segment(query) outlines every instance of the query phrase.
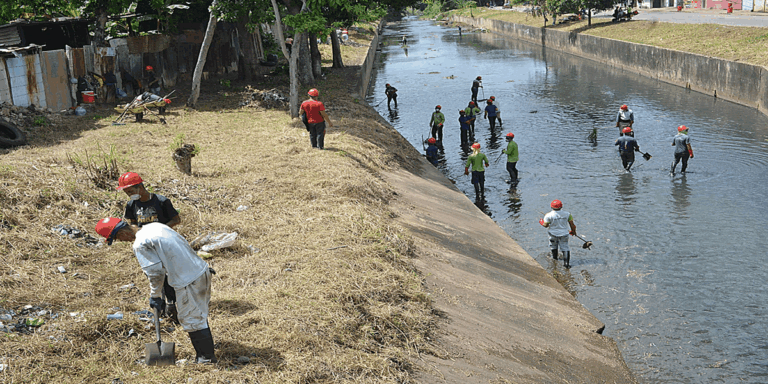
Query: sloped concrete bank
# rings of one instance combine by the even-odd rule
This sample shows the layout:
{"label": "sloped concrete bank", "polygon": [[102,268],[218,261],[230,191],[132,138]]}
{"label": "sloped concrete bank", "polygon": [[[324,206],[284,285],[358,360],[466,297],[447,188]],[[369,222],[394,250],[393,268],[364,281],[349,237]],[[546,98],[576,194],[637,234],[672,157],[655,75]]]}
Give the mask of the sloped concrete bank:
{"label": "sloped concrete bank", "polygon": [[527,41],[620,68],[629,69],[639,74],[754,108],[768,115],[768,71],[765,67],[731,61],[658,47],[603,38],[571,32],[560,31],[511,23],[504,21],[453,15],[451,21],[470,25],[503,35]]}
{"label": "sloped concrete bank", "polygon": [[[382,176],[398,194],[391,207],[396,216],[393,220],[407,228],[413,237],[420,257],[413,261],[424,277],[431,293],[435,310],[442,320],[436,342],[440,349],[436,355],[422,355],[412,363],[422,368],[416,379],[422,383],[637,383],[613,340],[601,334],[605,326],[575,299],[504,231],[490,218],[481,211],[437,169],[421,157],[412,171],[403,170],[386,173]],[[366,60],[360,71],[363,81],[368,81],[374,60]],[[400,134],[371,108],[378,120],[396,135]],[[377,39],[373,40],[370,50],[377,50]]]}

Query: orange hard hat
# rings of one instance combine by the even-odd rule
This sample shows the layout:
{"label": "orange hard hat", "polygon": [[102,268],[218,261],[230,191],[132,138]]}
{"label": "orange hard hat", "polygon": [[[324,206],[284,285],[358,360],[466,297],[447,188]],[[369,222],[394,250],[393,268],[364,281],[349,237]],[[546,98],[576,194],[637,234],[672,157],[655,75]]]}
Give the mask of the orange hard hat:
{"label": "orange hard hat", "polygon": [[112,217],[100,220],[97,224],[95,228],[97,233],[106,239],[107,244],[111,245],[117,232],[123,227],[128,226],[119,218]]}
{"label": "orange hard hat", "polygon": [[139,184],[143,182],[142,178],[136,173],[132,172],[127,172],[119,177],[118,181],[119,185],[116,189],[118,190],[122,190],[129,187]]}

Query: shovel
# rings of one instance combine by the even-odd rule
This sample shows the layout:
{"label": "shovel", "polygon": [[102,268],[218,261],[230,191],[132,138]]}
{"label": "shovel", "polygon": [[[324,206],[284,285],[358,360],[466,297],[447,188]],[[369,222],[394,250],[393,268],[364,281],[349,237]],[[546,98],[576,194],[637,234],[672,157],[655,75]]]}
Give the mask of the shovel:
{"label": "shovel", "polygon": [[145,362],[147,366],[171,366],[175,365],[175,343],[170,343],[162,342],[160,332],[160,327],[159,320],[160,314],[159,309],[155,308],[154,311],[154,322],[157,338],[157,342],[153,343],[145,343]]}
{"label": "shovel", "polygon": [[583,249],[590,249],[590,247],[594,244],[590,241],[587,241],[587,240],[578,235],[574,236],[578,238],[583,241],[584,241],[584,244],[582,246]]}
{"label": "shovel", "polygon": [[639,152],[642,153],[643,157],[646,161],[651,159],[653,157],[648,153]]}

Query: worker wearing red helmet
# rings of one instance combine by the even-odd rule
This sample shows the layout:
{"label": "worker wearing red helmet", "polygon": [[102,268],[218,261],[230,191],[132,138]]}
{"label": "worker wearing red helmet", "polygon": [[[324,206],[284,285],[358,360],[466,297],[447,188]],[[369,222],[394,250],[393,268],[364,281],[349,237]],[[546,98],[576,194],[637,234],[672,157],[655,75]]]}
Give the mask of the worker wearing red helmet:
{"label": "worker wearing red helmet", "polygon": [[[143,183],[143,179],[136,172],[125,172],[118,180],[118,185],[117,190],[125,192],[130,199],[127,203],[124,214],[124,220],[129,224],[137,229],[149,223],[158,222],[166,225],[172,228],[181,223],[181,218],[171,201],[164,196],[148,192]],[[164,293],[168,303],[165,314],[175,322],[178,323],[176,303],[176,292],[168,282],[166,278],[163,284]]]}
{"label": "worker wearing red helmet", "polygon": [[498,108],[494,105],[492,100],[486,100],[486,106],[484,110],[484,119],[488,119],[490,128],[492,132],[494,132],[496,119],[497,118]]}
{"label": "worker wearing red helmet", "polygon": [[161,91],[160,83],[160,79],[156,75],[154,70],[152,66],[148,65],[145,68],[147,75],[147,86],[150,92],[159,96]]}
{"label": "worker wearing red helmet", "polygon": [[469,141],[471,136],[471,126],[475,120],[475,116],[468,116],[465,110],[459,110],[460,116],[458,120],[460,124],[461,138],[461,145],[464,146],[469,145]]}
{"label": "worker wearing red helmet", "polygon": [[327,122],[329,127],[333,127],[333,124],[327,114],[323,103],[317,100],[319,96],[319,91],[313,88],[308,91],[309,100],[304,101],[300,107],[300,112],[302,118],[306,118],[306,127],[310,134],[311,145],[313,148],[324,149],[324,138],[326,130],[326,126],[325,123]]}
{"label": "worker wearing red helmet", "polygon": [[671,167],[671,174],[674,175],[676,166],[680,162],[682,162],[681,172],[684,174],[687,168],[688,159],[694,157],[688,134],[688,127],[681,125],[677,128],[678,134],[673,139],[672,146],[675,146],[674,161]]}
{"label": "worker wearing red helmet", "polygon": [[471,89],[472,95],[472,102],[473,100],[477,106],[477,96],[479,89],[479,88],[483,88],[482,83],[482,78],[481,76],[477,76],[475,80],[473,81]]}
{"label": "worker wearing red helmet", "polygon": [[442,142],[443,136],[443,128],[445,120],[445,116],[441,111],[441,105],[437,105],[434,112],[432,113],[430,123],[431,130],[431,134],[432,138],[436,138],[438,142]]}
{"label": "worker wearing red helmet", "polygon": [[616,125],[619,129],[620,136],[624,135],[622,131],[624,127],[632,127],[634,122],[634,118],[633,111],[625,104],[621,106],[619,111],[617,115],[617,120]]}
{"label": "worker wearing red helmet", "polygon": [[469,133],[470,133],[470,137],[474,142],[475,124],[477,118],[481,112],[481,110],[475,101],[470,101],[465,109],[466,116],[474,118],[473,119],[470,125],[471,129]]}
{"label": "worker wearing red helmet", "polygon": [[427,140],[428,146],[426,150],[426,157],[429,162],[435,166],[439,165],[438,164],[438,148],[436,144],[437,140],[432,137]]}
{"label": "worker wearing red helmet", "polygon": [[480,200],[484,198],[484,177],[485,167],[489,166],[488,158],[480,151],[481,145],[478,143],[473,143],[472,148],[473,153],[469,155],[465,167],[464,175],[468,175],[471,166],[472,173],[472,177],[471,181],[474,186],[476,194],[476,200]]}
{"label": "worker wearing red helmet", "polygon": [[118,218],[101,219],[96,226],[96,232],[107,239],[107,244],[111,245],[114,240],[133,242],[133,251],[141,268],[149,278],[150,298],[149,303],[151,308],[163,311],[165,303],[162,299],[161,289],[166,275],[170,284],[175,288],[178,296],[178,318],[183,329],[188,333],[196,353],[196,363],[213,363],[218,362],[214,353],[214,344],[208,321],[209,306],[211,291],[211,276],[213,272],[206,262],[202,260],[190,246],[186,239],[165,224],[159,223],[149,223],[139,229]]}
{"label": "worker wearing red helmet", "polygon": [[619,147],[620,155],[624,169],[629,172],[635,160],[634,152],[640,152],[639,146],[635,138],[631,127],[624,127],[622,131],[622,135],[616,140],[615,145]]}
{"label": "worker wearing red helmet", "polygon": [[518,153],[518,146],[514,139],[515,135],[511,132],[506,135],[506,139],[508,143],[507,148],[501,151],[507,155],[507,159],[506,168],[510,176],[510,182],[514,184],[518,179],[518,172],[516,168],[516,164],[518,161],[519,154]]}
{"label": "worker wearing red helmet", "polygon": [[500,128],[503,125],[501,117],[501,111],[499,107],[499,103],[496,100],[495,96],[491,96],[490,95],[489,100],[493,102],[493,103],[496,107],[496,111],[497,115],[496,114],[496,119],[499,123]]}
{"label": "worker wearing red helmet", "polygon": [[562,210],[563,205],[560,200],[552,200],[551,205],[552,211],[546,214],[539,222],[543,227],[548,228],[549,240],[550,248],[553,259],[558,260],[558,249],[563,252],[564,267],[570,268],[570,251],[568,243],[568,235],[576,236],[576,226],[573,221],[573,217],[569,212]]}
{"label": "worker wearing red helmet", "polygon": [[397,89],[389,84],[388,82],[385,86],[385,93],[387,97],[388,107],[388,108],[392,108],[390,106],[391,101],[394,100],[395,106],[396,109],[398,105],[397,102]]}

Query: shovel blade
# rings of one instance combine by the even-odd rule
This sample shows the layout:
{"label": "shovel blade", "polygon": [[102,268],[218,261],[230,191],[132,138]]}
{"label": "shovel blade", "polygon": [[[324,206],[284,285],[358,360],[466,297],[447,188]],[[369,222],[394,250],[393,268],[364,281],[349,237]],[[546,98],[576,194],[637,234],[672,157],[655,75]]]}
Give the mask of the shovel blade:
{"label": "shovel blade", "polygon": [[643,157],[645,160],[649,160],[653,157],[650,154],[646,153],[644,155],[643,153]]}
{"label": "shovel blade", "polygon": [[145,361],[148,366],[170,366],[175,365],[175,343],[158,342],[154,343],[149,343],[145,344]]}

